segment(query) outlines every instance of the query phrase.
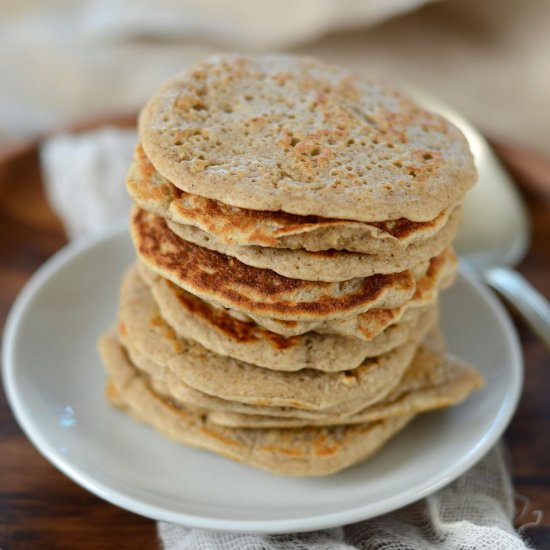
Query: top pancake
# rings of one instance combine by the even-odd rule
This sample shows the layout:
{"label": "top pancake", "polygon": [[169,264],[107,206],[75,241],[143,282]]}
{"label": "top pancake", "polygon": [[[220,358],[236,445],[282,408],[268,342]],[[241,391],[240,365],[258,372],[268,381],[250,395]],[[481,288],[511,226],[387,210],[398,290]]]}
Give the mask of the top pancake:
{"label": "top pancake", "polygon": [[234,207],[215,200],[184,192],[176,187],[155,170],[140,144],[138,144],[126,178],[126,185],[129,195],[142,208],[178,224],[194,226],[228,245],[248,245],[274,248],[299,249],[313,252],[332,249],[371,254],[402,254],[409,246],[433,237],[445,226],[453,209],[447,208],[432,220],[424,222],[412,222],[404,218],[379,222],[360,222],[348,220],[324,218],[317,216],[301,216],[280,211],[261,211]]}
{"label": "top pancake", "polygon": [[475,179],[475,170],[467,142],[460,132],[441,116],[427,112],[407,97],[380,81],[366,79],[313,60],[283,56],[248,57],[225,55],[210,58],[191,67],[165,84],[142,110],[139,123],[140,140],[147,155],[160,173],[180,189],[238,207],[372,222],[405,218],[411,221],[431,221],[448,207],[457,204]]}

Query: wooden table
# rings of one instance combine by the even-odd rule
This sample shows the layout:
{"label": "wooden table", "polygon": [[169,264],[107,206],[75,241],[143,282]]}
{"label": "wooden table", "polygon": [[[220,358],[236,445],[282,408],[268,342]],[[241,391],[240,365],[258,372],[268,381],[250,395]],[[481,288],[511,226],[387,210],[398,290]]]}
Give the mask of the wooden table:
{"label": "wooden table", "polygon": [[[87,492],[68,479],[46,461],[27,440],[16,423],[8,407],[4,394],[0,391],[0,548],[4,550],[49,549],[63,550],[158,549],[154,522],[113,506]],[[47,258],[67,242],[63,230],[47,203],[43,192],[36,145],[27,145],[7,151],[0,151],[0,317],[2,326],[13,299],[29,277]],[[541,345],[521,322],[515,321],[523,344],[526,366],[525,387],[519,408],[506,434],[512,458],[515,487],[518,493],[531,500],[530,509],[547,511],[540,525],[527,531],[527,536],[535,547],[550,549],[550,357]],[[497,151],[516,179],[528,204],[533,224],[532,249],[518,269],[550,298],[550,162],[520,149],[509,146],[495,145]]]}

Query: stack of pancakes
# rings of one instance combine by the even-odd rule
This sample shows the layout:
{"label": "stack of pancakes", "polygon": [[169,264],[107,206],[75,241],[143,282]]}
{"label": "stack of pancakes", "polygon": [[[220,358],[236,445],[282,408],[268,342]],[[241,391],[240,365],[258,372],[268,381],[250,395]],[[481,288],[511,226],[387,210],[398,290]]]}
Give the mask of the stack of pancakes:
{"label": "stack of pancakes", "polygon": [[383,82],[361,78],[315,61],[279,56],[255,58],[224,56],[207,59],[166,83],[143,109],[139,122],[140,139],[127,179],[127,190],[135,202],[130,226],[139,261],[125,275],[121,291],[118,330],[104,335],[100,345],[109,376],[108,399],[175,440],[278,473],[293,475],[329,474],[368,458],[418,413],[458,403],[483,383],[476,370],[446,355],[443,339],[436,329],[438,292],[451,284],[458,264],[450,245],[457,231],[464,194],[476,179],[469,147],[460,132],[442,117],[427,112]]}

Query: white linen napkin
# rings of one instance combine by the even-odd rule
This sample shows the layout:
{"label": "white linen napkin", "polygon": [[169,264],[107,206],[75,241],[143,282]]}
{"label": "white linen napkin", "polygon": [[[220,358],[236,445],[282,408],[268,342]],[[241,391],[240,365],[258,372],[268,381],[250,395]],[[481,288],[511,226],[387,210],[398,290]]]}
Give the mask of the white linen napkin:
{"label": "white linen napkin", "polygon": [[[216,532],[159,522],[158,533],[165,550],[306,550],[348,550],[352,549],[395,550],[516,550],[529,548],[512,526],[514,518],[514,494],[502,446],[498,445],[475,466],[450,485],[411,505],[391,513],[355,524],[315,532],[284,535],[257,535]],[[96,131],[74,135],[58,135],[45,142],[41,149],[41,159],[47,194],[55,210],[62,220],[70,239],[84,237],[104,228],[108,222],[127,216],[130,201],[125,191],[124,178],[137,138],[135,131],[104,128]],[[541,512],[530,510],[527,502],[515,523],[523,522],[521,530],[540,521]]]}
{"label": "white linen napkin", "polygon": [[138,137],[135,129],[124,130],[107,126],[98,130],[73,135],[61,134],[46,140],[41,147],[41,162],[46,188],[46,194],[52,206],[63,222],[68,238],[72,240],[88,236],[101,229],[108,223],[128,215],[131,200],[125,189],[124,181]]}

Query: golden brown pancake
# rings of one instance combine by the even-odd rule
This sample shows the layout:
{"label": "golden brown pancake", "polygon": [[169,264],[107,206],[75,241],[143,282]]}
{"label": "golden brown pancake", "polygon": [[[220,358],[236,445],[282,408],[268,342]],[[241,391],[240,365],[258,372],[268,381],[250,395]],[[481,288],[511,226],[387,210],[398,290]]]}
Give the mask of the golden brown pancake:
{"label": "golden brown pancake", "polygon": [[364,313],[348,318],[313,321],[288,321],[271,318],[256,314],[249,314],[250,318],[269,330],[282,335],[290,336],[313,331],[322,333],[337,334],[369,341],[376,337],[384,330],[393,324],[402,320],[409,321],[417,317],[418,309],[436,302],[440,290],[449,287],[454,280],[458,262],[452,249],[448,249],[430,260],[427,271],[418,277],[415,292],[409,301],[396,308],[374,308]]}
{"label": "golden brown pancake", "polygon": [[140,142],[157,171],[183,191],[217,200],[237,207],[369,222],[405,218],[412,221],[431,221],[447,208],[458,203],[475,181],[476,172],[467,141],[458,129],[440,115],[428,112],[410,98],[380,80],[368,79],[314,60],[285,56],[250,56],[225,55],[212,57],[192,66],[164,84],[143,109],[139,121]]}
{"label": "golden brown pancake", "polygon": [[437,317],[437,308],[431,307],[422,314],[406,322],[394,324],[370,341],[336,335],[309,332],[304,335],[285,337],[268,330],[251,320],[238,319],[226,309],[213,306],[177,286],[141,265],[140,273],[147,284],[159,308],[161,316],[179,335],[193,340],[213,352],[231,357],[261,367],[285,371],[295,371],[307,368],[331,372],[353,369],[361,364],[365,358],[383,354],[404,343],[418,332],[424,332],[435,324]]}
{"label": "golden brown pancake", "polygon": [[140,260],[155,272],[195,295],[207,301],[247,313],[287,320],[304,320],[331,319],[350,317],[374,308],[389,308],[401,306],[414,294],[416,284],[410,269],[400,273],[382,274],[335,283],[307,281],[284,277],[270,270],[251,267],[235,259],[185,241],[176,236],[167,226],[165,220],[134,206],[131,218],[132,237]]}
{"label": "golden brown pancake", "polygon": [[365,404],[381,399],[397,384],[409,365],[421,340],[430,328],[429,323],[412,338],[403,344],[381,355],[366,359],[355,369],[337,372],[322,372],[311,369],[289,372],[267,369],[212,352],[188,338],[179,335],[164,321],[147,285],[143,282],[136,270],[132,268],[124,278],[121,290],[119,314],[122,342],[130,351],[135,350],[156,363],[167,367],[189,386],[210,395],[245,403],[319,410],[333,407],[348,400],[363,399]]}
{"label": "golden brown pancake", "polygon": [[180,190],[157,172],[141,147],[138,143],[126,180],[126,187],[133,200],[142,208],[178,224],[191,225],[215,237],[227,245],[252,245],[274,248],[301,249],[309,251],[332,250],[343,250],[371,254],[400,254],[412,244],[418,243],[435,236],[446,224],[452,209],[447,207],[432,220],[424,222],[413,222],[404,218],[375,222],[361,222],[324,218],[317,216],[301,216],[280,211],[264,211],[239,208]]}
{"label": "golden brown pancake", "polygon": [[456,207],[452,212],[447,222],[437,234],[429,239],[409,245],[407,249],[394,252],[390,251],[386,254],[367,254],[338,250],[329,250],[312,252],[303,250],[296,250],[255,246],[229,245],[220,241],[215,237],[191,225],[182,225],[167,220],[168,227],[178,236],[199,246],[236,258],[244,264],[263,269],[270,269],[285,277],[316,281],[336,282],[362,277],[367,277],[377,274],[393,273],[416,268],[449,247],[457,232],[462,215],[462,207]]}

